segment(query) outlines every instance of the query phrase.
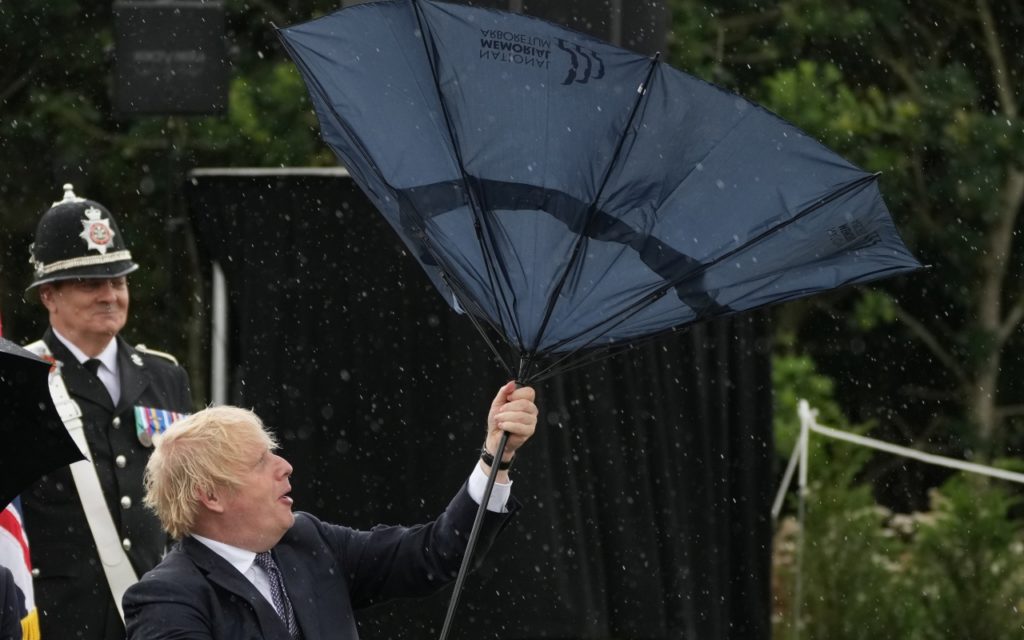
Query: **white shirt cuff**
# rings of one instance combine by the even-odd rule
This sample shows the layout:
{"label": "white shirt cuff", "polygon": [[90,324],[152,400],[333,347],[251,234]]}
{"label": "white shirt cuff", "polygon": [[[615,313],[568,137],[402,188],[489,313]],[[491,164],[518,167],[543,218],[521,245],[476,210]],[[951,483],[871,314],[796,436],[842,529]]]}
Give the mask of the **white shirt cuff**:
{"label": "white shirt cuff", "polygon": [[[504,483],[495,481],[487,507],[488,511],[499,513],[507,513],[506,505],[510,496],[512,482]],[[468,492],[470,496],[477,504],[481,503],[485,492],[488,477],[477,462],[474,467],[468,482]]]}

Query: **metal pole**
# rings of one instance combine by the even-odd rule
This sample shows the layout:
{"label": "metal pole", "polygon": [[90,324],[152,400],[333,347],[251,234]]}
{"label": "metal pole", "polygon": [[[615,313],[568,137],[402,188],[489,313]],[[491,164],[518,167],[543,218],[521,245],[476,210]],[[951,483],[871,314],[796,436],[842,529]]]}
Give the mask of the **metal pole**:
{"label": "metal pole", "polygon": [[622,0],[610,0],[609,40],[617,46],[622,46],[623,32]]}
{"label": "metal pole", "polygon": [[211,376],[210,388],[211,400],[214,405],[224,405],[227,401],[227,359],[228,309],[227,286],[225,275],[219,263],[214,263],[212,271],[211,348]]}
{"label": "metal pole", "polygon": [[494,455],[494,464],[491,468],[483,497],[478,507],[476,516],[471,530],[466,549],[455,584],[444,623],[439,640],[443,640],[447,638],[466,576],[472,563],[472,556],[474,552],[482,523],[499,470],[499,466],[509,437],[508,432],[503,432],[497,450]]}

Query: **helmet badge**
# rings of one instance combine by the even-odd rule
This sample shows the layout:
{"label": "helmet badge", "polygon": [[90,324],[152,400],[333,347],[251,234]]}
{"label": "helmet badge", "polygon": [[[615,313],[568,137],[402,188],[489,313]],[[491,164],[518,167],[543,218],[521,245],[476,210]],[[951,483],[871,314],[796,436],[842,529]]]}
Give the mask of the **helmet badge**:
{"label": "helmet badge", "polygon": [[80,236],[87,244],[87,249],[91,250],[94,249],[100,253],[105,255],[109,245],[112,240],[115,232],[110,228],[108,219],[101,218],[102,212],[97,207],[89,207],[84,212],[86,219],[82,219],[83,230]]}

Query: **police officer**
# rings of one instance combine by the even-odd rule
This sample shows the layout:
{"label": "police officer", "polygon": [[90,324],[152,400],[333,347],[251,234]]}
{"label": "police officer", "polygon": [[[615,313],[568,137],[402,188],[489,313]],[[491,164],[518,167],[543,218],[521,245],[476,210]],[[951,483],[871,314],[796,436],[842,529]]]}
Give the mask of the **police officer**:
{"label": "police officer", "polygon": [[126,322],[129,302],[128,275],[138,269],[111,213],[97,202],[75,196],[71,185],[64,185],[65,195],[41,216],[30,252],[36,275],[32,284],[49,314],[49,327],[41,340],[27,347],[55,363],[52,375],[68,390],[64,402],[54,398],[71,433],[81,433],[79,443],[93,463],[81,462],[48,475],[22,496],[25,524],[30,541],[36,601],[44,640],[125,638],[118,594],[161,560],[167,540],[156,517],[143,507],[143,472],[151,447],[151,437],[191,409],[188,376],[171,356],[139,346],[132,347],[119,334]]}

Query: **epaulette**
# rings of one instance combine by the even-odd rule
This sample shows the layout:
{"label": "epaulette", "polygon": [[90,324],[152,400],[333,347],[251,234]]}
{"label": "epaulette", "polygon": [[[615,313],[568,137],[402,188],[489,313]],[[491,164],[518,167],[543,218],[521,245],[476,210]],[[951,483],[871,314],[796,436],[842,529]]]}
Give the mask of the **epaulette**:
{"label": "epaulette", "polygon": [[167,360],[178,366],[178,360],[172,355],[168,353],[151,349],[142,344],[138,344],[133,348],[145,354],[159,357]]}

